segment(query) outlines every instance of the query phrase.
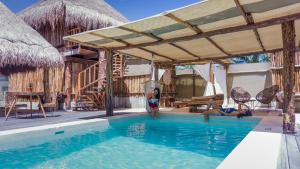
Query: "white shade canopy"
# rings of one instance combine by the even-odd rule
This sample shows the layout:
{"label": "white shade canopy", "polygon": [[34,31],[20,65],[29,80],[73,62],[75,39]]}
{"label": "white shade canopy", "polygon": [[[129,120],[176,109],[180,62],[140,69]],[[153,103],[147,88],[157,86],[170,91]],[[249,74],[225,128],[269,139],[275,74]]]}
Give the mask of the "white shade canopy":
{"label": "white shade canopy", "polygon": [[299,46],[300,36],[300,0],[207,0],[188,6],[144,19],[128,23],[118,26],[101,29],[85,32],[75,35],[65,37],[65,40],[76,42],[91,47],[115,50],[116,51],[141,58],[151,60],[153,53],[155,62],[193,62],[209,60],[218,60],[232,57],[261,52],[269,52],[283,49],[282,38],[281,23],[288,21],[295,20],[296,34],[296,45]]}

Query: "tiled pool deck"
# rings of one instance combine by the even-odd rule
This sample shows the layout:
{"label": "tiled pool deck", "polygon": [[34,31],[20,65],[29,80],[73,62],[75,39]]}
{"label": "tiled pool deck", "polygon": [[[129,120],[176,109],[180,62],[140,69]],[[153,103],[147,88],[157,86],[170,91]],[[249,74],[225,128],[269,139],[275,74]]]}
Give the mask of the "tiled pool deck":
{"label": "tiled pool deck", "polygon": [[[84,111],[72,112],[61,111],[57,112],[54,112],[52,117],[52,113],[47,114],[47,118],[43,118],[40,114],[39,116],[35,115],[31,118],[30,115],[28,117],[22,116],[15,118],[14,116],[10,117],[6,122],[4,117],[0,117],[0,131],[15,129],[32,127],[51,124],[55,124],[68,122],[84,120],[98,118],[105,117],[105,111]],[[119,110],[115,110],[115,115],[118,115],[126,113],[141,113],[145,111],[142,109],[121,109]]]}
{"label": "tiled pool deck", "polygon": [[[218,169],[241,169],[239,168],[248,169],[260,168],[267,169],[300,169],[300,163],[300,114],[296,114],[298,134],[290,135],[286,135],[282,134],[282,117],[275,113],[270,112],[266,113],[258,113],[253,115],[262,118],[261,122],[257,125],[255,129],[248,134],[245,138],[226,158],[218,167]],[[66,124],[70,122],[81,123],[94,119],[105,118],[105,112],[102,111],[92,112],[55,112],[53,118],[51,115],[47,118],[19,118],[17,119],[13,117],[8,119],[8,122],[2,117],[0,117],[0,132],[3,133],[15,130],[15,129],[30,128],[40,126],[49,126]],[[116,118],[118,117],[144,113],[144,109],[122,109],[115,111]],[[183,112],[173,111],[170,109],[163,109],[162,112],[171,113],[185,113]]]}

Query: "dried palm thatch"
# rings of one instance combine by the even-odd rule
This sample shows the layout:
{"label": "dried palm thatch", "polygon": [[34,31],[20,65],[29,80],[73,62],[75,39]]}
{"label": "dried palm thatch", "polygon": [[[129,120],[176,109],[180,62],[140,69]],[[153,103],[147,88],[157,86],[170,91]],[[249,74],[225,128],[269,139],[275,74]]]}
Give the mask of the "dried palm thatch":
{"label": "dried palm thatch", "polygon": [[58,51],[47,42],[39,33],[34,30],[21,19],[14,15],[5,5],[0,2],[0,66],[0,73],[6,74],[24,71],[30,69],[38,68],[43,67],[58,66],[63,65],[63,60],[61,56]]}
{"label": "dried palm thatch", "polygon": [[114,25],[118,25],[128,21],[128,20],[103,0],[43,0],[26,9],[19,13],[19,16],[23,18],[30,25],[37,30],[44,25],[50,24],[53,30],[57,23],[64,23],[67,27],[77,26],[79,25],[89,30],[92,29],[100,28]]}

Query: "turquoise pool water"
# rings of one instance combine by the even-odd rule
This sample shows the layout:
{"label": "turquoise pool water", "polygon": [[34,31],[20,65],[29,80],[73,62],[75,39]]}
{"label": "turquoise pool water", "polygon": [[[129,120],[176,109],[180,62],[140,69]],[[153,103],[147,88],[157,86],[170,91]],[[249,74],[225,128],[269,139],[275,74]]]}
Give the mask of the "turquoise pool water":
{"label": "turquoise pool water", "polygon": [[[228,117],[211,117],[209,122],[205,122],[202,115],[163,115],[157,120],[153,120],[147,116],[138,116],[115,119],[109,121],[109,125],[105,130],[95,127],[79,134],[75,132],[68,136],[63,138],[64,132],[61,131],[46,137],[51,137],[50,141],[36,145],[25,145],[31,141],[23,141],[23,146],[16,148],[12,148],[0,151],[0,168],[5,169],[108,169],[201,169],[214,169],[254,127],[258,123],[259,119],[249,118],[240,119]],[[14,143],[18,140],[10,140]]]}

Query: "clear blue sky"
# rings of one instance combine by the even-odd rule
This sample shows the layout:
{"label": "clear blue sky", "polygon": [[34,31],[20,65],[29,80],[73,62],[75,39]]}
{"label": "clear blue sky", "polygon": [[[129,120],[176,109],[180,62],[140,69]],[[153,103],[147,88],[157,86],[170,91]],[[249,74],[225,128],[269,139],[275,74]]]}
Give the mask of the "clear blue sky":
{"label": "clear blue sky", "polygon": [[[140,19],[154,15],[165,11],[170,10],[201,1],[199,0],[106,0],[109,4],[115,8],[131,21],[134,20]],[[40,1],[38,0],[0,0],[1,1],[5,4],[14,12],[18,12],[34,3]]]}

